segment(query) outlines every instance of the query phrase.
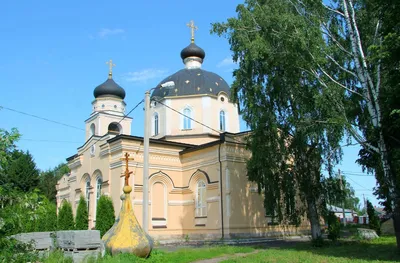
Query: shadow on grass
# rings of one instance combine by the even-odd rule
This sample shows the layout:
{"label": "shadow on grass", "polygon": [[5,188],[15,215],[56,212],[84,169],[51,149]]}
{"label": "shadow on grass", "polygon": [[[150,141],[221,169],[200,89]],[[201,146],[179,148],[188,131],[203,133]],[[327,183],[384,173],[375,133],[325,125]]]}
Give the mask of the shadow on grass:
{"label": "shadow on grass", "polygon": [[311,242],[289,242],[281,244],[277,243],[268,245],[266,244],[259,246],[255,246],[258,248],[277,248],[284,253],[284,251],[302,251],[325,257],[336,257],[350,260],[381,261],[400,261],[400,254],[397,250],[395,237],[383,237],[370,241],[359,241],[347,239],[340,240],[336,242],[326,241],[324,246],[319,248],[311,246]]}

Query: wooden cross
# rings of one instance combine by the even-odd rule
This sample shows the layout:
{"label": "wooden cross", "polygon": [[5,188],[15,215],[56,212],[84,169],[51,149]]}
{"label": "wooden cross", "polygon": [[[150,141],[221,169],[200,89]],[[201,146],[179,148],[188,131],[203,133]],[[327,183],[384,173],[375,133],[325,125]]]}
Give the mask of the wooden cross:
{"label": "wooden cross", "polygon": [[195,30],[199,29],[198,28],[197,25],[196,27],[193,20],[191,20],[190,23],[185,24],[191,29],[191,42],[194,43],[194,36]]}
{"label": "wooden cross", "polygon": [[121,158],[121,160],[125,160],[126,164],[126,168],[124,173],[125,179],[125,186],[129,186],[129,182],[130,174],[134,173],[130,171],[129,172],[128,164],[129,160],[134,160],[134,158],[129,158],[130,154],[126,152],[124,156],[125,156],[125,158]]}
{"label": "wooden cross", "polygon": [[105,63],[109,65],[109,78],[112,78],[112,68],[116,66],[115,63],[114,65],[111,58],[108,62]]}

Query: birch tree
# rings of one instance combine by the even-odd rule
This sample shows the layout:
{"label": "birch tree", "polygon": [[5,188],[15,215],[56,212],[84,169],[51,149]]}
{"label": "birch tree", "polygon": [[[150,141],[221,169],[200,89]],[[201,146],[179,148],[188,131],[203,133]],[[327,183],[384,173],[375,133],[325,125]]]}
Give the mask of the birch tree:
{"label": "birch tree", "polygon": [[[240,67],[233,72],[235,79],[233,84],[234,98],[241,104],[243,118],[254,131],[250,143],[254,158],[248,163],[256,162],[257,154],[256,147],[252,148],[252,142],[268,144],[263,154],[270,155],[269,160],[258,173],[250,169],[249,178],[262,183],[267,176],[270,181],[275,178],[267,173],[279,170],[282,157],[288,157],[281,144],[272,142],[280,136],[271,134],[278,131],[295,134],[299,131],[303,131],[305,141],[309,145],[315,142],[329,170],[341,157],[340,146],[336,143],[345,136],[350,140],[355,140],[366,151],[377,157],[381,171],[380,185],[384,185],[386,191],[384,196],[397,216],[400,209],[399,199],[400,195],[397,175],[392,171],[387,141],[383,130],[382,85],[391,74],[384,74],[383,58],[376,55],[376,51],[385,41],[383,31],[387,26],[382,18],[385,14],[376,12],[376,0],[333,0],[329,2],[312,0],[248,0],[237,7],[237,17],[228,19],[226,23],[217,23],[213,25],[213,32],[227,37],[231,46],[233,59]],[[286,111],[294,97],[298,103],[296,107],[310,109],[301,114],[299,118],[292,118],[294,111]],[[305,95],[310,97],[306,100],[297,99]],[[397,234],[400,234],[400,228],[395,227]],[[400,235],[397,236],[398,246],[400,243]],[[313,90],[307,93],[305,87]],[[371,142],[371,132],[374,138]],[[269,130],[264,132],[258,130]]]}

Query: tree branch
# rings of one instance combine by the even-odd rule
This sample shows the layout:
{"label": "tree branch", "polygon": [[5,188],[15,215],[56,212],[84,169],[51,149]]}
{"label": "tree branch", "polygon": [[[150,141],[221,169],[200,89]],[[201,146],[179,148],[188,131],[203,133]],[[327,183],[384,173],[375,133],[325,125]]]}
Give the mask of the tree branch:
{"label": "tree branch", "polygon": [[342,66],[331,56],[326,53],[324,54],[333,62],[341,69],[346,72],[352,75],[353,77],[358,78],[356,74],[353,72],[347,69]]}
{"label": "tree branch", "polygon": [[324,7],[328,10],[333,12],[343,17],[344,17],[344,14],[339,11],[336,10],[324,4],[322,4],[323,6]]}

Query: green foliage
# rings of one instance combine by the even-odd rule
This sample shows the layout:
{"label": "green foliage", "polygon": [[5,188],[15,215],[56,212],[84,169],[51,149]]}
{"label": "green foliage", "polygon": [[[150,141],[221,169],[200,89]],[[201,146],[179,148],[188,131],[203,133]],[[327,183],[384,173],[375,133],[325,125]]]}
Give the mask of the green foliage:
{"label": "green foliage", "polygon": [[115,221],[115,214],[113,204],[111,198],[103,195],[101,195],[99,199],[97,204],[96,219],[96,224],[95,228],[100,231],[101,238],[111,227],[112,227]]}
{"label": "green foliage", "polygon": [[[345,209],[350,209],[359,212],[360,210],[359,198],[355,196],[355,192],[354,190],[344,177],[343,177],[341,182],[339,175],[331,176],[327,178],[324,178],[324,188],[326,192],[324,194],[327,204],[332,205],[339,207],[343,207],[343,205]],[[344,186],[344,188],[341,187]]]}
{"label": "green foliage", "polygon": [[47,263],[73,263],[73,259],[70,257],[65,257],[63,251],[59,250],[54,250],[56,251],[51,252],[48,257],[43,257],[40,262]]}
{"label": "green foliage", "polygon": [[68,173],[71,171],[65,163],[61,163],[63,164],[60,164],[54,168],[40,173],[40,177],[39,188],[44,195],[52,202],[56,203],[56,185],[63,175]]}
{"label": "green foliage", "polygon": [[289,217],[292,222],[294,217],[301,216],[306,212],[312,226],[316,231],[312,231],[315,239],[319,234],[319,218],[325,206],[325,200],[320,198],[324,192],[321,168],[323,162],[331,170],[333,165],[340,160],[341,154],[339,143],[343,136],[343,117],[328,104],[333,99],[322,92],[325,88],[341,102],[343,91],[333,85],[319,82],[316,76],[324,76],[319,70],[319,65],[329,64],[324,52],[330,52],[324,40],[319,13],[323,8],[321,4],[312,4],[308,1],[303,5],[296,8],[296,2],[269,0],[261,1],[249,0],[237,6],[237,18],[230,18],[224,23],[213,24],[213,32],[227,37],[231,46],[233,60],[239,64],[239,68],[233,71],[235,79],[232,85],[232,99],[240,105],[243,119],[252,131],[247,142],[252,155],[246,166],[249,180],[258,182],[260,191],[265,192],[264,204],[267,214],[276,215],[279,222]]}
{"label": "green foliage", "polygon": [[55,204],[51,202],[47,202],[46,205],[46,213],[40,217],[38,231],[42,232],[49,231],[56,231],[57,229],[57,208]]}
{"label": "green foliage", "polygon": [[41,195],[38,191],[23,193],[16,191],[16,190],[0,187],[1,205],[3,207],[0,211],[0,236],[7,236],[19,233],[54,230],[55,218],[55,205],[50,203],[45,196]]}
{"label": "green foliage", "polygon": [[5,164],[9,162],[10,160],[10,153],[16,148],[15,144],[18,140],[20,138],[20,134],[16,128],[12,128],[10,133],[4,129],[0,129],[0,184],[4,184],[5,183],[2,179],[1,174],[2,176],[2,169],[4,168]]}
{"label": "green foliage", "polygon": [[3,179],[5,184],[8,184],[17,189],[21,191],[26,192],[30,191],[38,187],[39,183],[39,171],[36,167],[36,165],[31,154],[27,151],[26,153],[18,150],[14,150],[10,155],[10,159],[8,163],[4,165],[3,171],[4,175]]}
{"label": "green foliage", "polygon": [[81,195],[78,205],[77,209],[76,218],[75,223],[76,221],[76,230],[88,230],[88,211],[87,204],[85,198]]}
{"label": "green foliage", "polygon": [[328,238],[333,241],[336,241],[340,236],[341,225],[338,219],[334,213],[330,211],[327,217],[328,227]]}
{"label": "green foliage", "polygon": [[67,201],[64,200],[61,205],[60,209],[59,210],[57,226],[58,230],[73,230],[75,229],[74,222],[73,213],[71,204]]}
{"label": "green foliage", "polygon": [[369,220],[369,228],[375,230],[378,235],[382,234],[381,233],[380,226],[380,221],[378,216],[372,204],[368,199],[367,202],[367,212]]}
{"label": "green foliage", "polygon": [[32,244],[29,243],[27,244],[22,243],[12,238],[0,238],[0,262],[14,262],[19,263],[32,262],[36,262],[39,258],[38,253],[32,250]]}

